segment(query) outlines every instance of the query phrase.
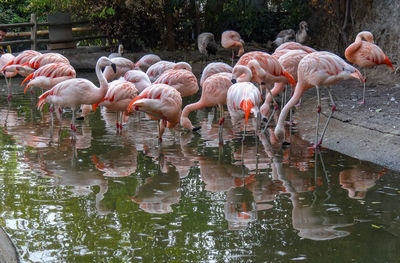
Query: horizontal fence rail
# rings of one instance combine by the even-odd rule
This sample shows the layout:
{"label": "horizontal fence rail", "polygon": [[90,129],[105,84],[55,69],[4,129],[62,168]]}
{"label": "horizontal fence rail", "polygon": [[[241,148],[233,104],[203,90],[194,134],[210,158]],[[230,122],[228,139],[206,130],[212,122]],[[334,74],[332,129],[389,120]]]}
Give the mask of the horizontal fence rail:
{"label": "horizontal fence rail", "polygon": [[[11,45],[31,43],[31,49],[36,50],[37,48],[37,44],[43,43],[48,44],[56,44],[68,42],[77,42],[82,40],[99,39],[103,39],[108,37],[105,35],[98,35],[86,34],[84,33],[92,32],[96,31],[88,25],[89,21],[85,20],[81,21],[61,22],[62,23],[52,22],[54,23],[46,22],[37,23],[36,15],[31,13],[31,22],[18,23],[8,24],[0,24],[0,28],[12,29],[13,28],[30,28],[30,31],[24,32],[9,32],[6,34],[6,38],[17,38],[28,37],[31,39],[24,39],[5,41],[0,42],[0,45]],[[71,27],[71,32],[75,33],[78,32],[83,33],[84,35],[61,40],[43,39],[38,39],[38,35],[39,36],[49,35],[50,31],[48,30],[38,30],[38,27],[51,27],[54,26]],[[80,27],[72,27],[73,26],[78,26],[81,25],[84,25]]]}

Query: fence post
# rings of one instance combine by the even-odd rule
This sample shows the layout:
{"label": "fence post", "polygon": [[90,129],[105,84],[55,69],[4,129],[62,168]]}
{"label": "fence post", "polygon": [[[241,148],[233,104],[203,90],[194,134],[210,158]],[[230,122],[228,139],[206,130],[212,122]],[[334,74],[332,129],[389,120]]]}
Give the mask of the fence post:
{"label": "fence post", "polygon": [[34,14],[31,14],[31,23],[33,23],[31,30],[31,48],[32,50],[36,50],[37,48],[37,21],[36,14],[32,13]]}

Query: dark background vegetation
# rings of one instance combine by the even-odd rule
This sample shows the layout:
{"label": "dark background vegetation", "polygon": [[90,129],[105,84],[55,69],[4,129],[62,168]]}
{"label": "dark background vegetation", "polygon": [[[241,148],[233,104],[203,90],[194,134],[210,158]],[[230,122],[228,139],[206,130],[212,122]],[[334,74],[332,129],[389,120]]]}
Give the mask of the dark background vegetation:
{"label": "dark background vegetation", "polygon": [[[319,50],[327,50],[339,54],[343,54],[345,48],[354,40],[357,33],[363,30],[369,30],[374,34],[376,43],[391,57],[398,57],[398,50],[400,30],[398,23],[400,19],[400,1],[359,0],[232,0],[226,1],[204,0],[52,0],[0,0],[0,23],[28,22],[31,13],[36,13],[40,21],[46,21],[46,15],[55,12],[69,12],[74,20],[89,20],[98,33],[108,35],[107,43],[111,50],[115,50],[118,44],[122,42],[127,52],[134,52],[152,50],[178,50],[193,49],[196,45],[196,37],[202,32],[213,32],[218,42],[222,32],[229,29],[238,31],[246,43],[258,46],[267,47],[268,41],[273,41],[280,30],[292,28],[297,31],[298,23],[303,20],[308,22],[310,30],[311,42],[307,44]],[[29,29],[14,29],[27,31]]]}

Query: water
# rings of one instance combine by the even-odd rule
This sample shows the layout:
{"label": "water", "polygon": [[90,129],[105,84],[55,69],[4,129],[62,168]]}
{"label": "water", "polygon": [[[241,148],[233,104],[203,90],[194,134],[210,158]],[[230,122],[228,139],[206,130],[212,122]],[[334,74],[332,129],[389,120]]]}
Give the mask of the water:
{"label": "water", "polygon": [[[193,122],[203,127],[197,135],[179,128],[173,133],[166,131],[162,145],[158,147],[156,122],[131,116],[128,126],[120,135],[115,130],[115,114],[98,111],[92,113],[87,120],[78,122],[77,139],[75,143],[71,142],[69,127],[71,112],[65,111],[61,126],[57,120],[51,131],[48,109],[39,113],[35,108],[39,91],[33,96],[24,95],[19,85],[21,78],[12,79],[12,104],[7,103],[5,81],[0,82],[2,89],[0,112],[1,163],[0,168],[0,223],[13,240],[23,262],[289,262],[293,261],[318,262],[398,262],[400,257],[400,173],[327,150],[316,155],[295,133],[290,147],[275,150],[268,142],[268,137],[260,136],[256,141],[253,130],[247,134],[242,152],[241,131],[231,127],[229,120],[225,123],[224,146],[218,147],[218,122],[212,109],[199,111],[190,116]],[[85,76],[93,79],[95,75],[80,73]]]}

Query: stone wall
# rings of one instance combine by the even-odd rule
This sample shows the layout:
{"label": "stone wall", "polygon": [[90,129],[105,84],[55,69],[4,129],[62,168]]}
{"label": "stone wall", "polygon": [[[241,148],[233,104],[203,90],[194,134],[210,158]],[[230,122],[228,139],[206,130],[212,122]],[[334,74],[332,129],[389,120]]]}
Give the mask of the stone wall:
{"label": "stone wall", "polygon": [[400,1],[396,0],[351,0],[351,16],[349,16],[348,25],[344,31],[342,31],[345,9],[345,1],[338,1],[342,4],[333,10],[323,10],[320,9],[315,11],[313,16],[309,20],[311,32],[311,36],[313,40],[311,44],[316,48],[320,50],[327,50],[335,53],[343,57],[345,48],[353,42],[358,32],[365,30],[372,32],[374,36],[376,44],[382,48],[382,49],[395,66],[400,58]]}

